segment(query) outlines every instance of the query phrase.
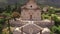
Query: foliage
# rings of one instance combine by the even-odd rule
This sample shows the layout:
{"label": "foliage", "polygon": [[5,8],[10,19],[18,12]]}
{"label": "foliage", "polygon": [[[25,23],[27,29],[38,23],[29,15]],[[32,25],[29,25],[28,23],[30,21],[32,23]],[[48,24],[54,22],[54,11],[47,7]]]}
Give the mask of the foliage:
{"label": "foliage", "polygon": [[1,14],[4,10],[4,8],[0,8],[0,12]]}
{"label": "foliage", "polygon": [[55,10],[53,9],[49,9],[48,13],[51,18],[52,16],[53,21],[54,19],[55,24],[51,29],[51,34],[57,33],[55,34],[60,34],[60,15],[59,17],[56,13],[55,15]]}
{"label": "foliage", "polygon": [[0,18],[0,34],[2,34],[2,29],[3,31],[4,25],[6,20],[4,18]]}
{"label": "foliage", "polygon": [[51,17],[51,16],[48,15],[50,14],[45,13],[43,14],[42,15],[42,19],[49,19],[50,21]]}
{"label": "foliage", "polygon": [[52,18],[54,20],[55,24],[51,29],[51,34],[57,33],[55,34],[60,34],[60,16],[56,14],[55,15],[55,10],[51,9],[50,10],[49,8],[48,13],[42,14],[42,18],[45,19],[51,19]]}
{"label": "foliage", "polygon": [[48,13],[51,17],[51,14],[55,14],[55,10],[53,9],[48,9]]}
{"label": "foliage", "polygon": [[[0,13],[5,16],[7,17],[3,18],[0,18],[0,31],[1,33],[0,34],[3,32],[1,32],[4,26],[3,24],[5,24],[6,20],[8,24],[7,24],[9,32],[10,33],[11,33],[10,29],[10,25],[9,21],[13,16],[13,18],[20,17],[20,14],[17,12],[11,12],[17,9],[17,4],[15,4],[15,8],[11,9],[12,8],[11,5],[7,5],[5,8],[1,9],[0,8]],[[3,11],[3,9],[4,9],[4,10]],[[19,8],[19,10],[20,10],[20,9]]]}
{"label": "foliage", "polygon": [[52,16],[54,21],[55,21],[55,25],[60,25],[60,17],[58,15],[54,14],[50,15]]}
{"label": "foliage", "polygon": [[19,18],[20,16],[21,15],[17,12],[13,12],[12,15],[13,18]]}
{"label": "foliage", "polygon": [[52,34],[57,33],[55,34],[60,34],[60,25],[58,26],[53,26],[51,29],[52,33],[51,31]]}
{"label": "foliage", "polygon": [[4,24],[5,20],[4,18],[0,18],[0,24]]}
{"label": "foliage", "polygon": [[[1,14],[6,16],[5,19],[7,22],[6,22],[8,27],[9,33],[11,32],[10,29],[10,25],[9,21],[11,18],[11,13],[5,12],[4,12]],[[3,19],[4,19],[4,18],[3,17]]]}
{"label": "foliage", "polygon": [[8,13],[9,13],[13,12],[11,11],[11,7],[12,6],[8,5],[5,10],[7,14]]}

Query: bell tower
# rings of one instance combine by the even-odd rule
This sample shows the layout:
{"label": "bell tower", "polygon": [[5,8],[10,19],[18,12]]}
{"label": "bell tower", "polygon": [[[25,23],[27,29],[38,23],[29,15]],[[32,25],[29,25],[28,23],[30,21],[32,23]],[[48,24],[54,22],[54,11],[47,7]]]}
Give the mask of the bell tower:
{"label": "bell tower", "polygon": [[37,20],[41,20],[41,9],[37,4],[35,1],[36,0],[29,0],[25,5],[21,7],[22,11],[21,12],[21,19],[24,20],[34,20],[32,21]]}

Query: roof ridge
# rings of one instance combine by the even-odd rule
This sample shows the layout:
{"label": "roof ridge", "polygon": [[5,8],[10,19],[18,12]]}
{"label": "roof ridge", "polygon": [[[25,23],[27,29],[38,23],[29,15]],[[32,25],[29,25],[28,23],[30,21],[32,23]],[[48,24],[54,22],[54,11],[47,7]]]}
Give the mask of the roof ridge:
{"label": "roof ridge", "polygon": [[43,29],[43,28],[35,24],[32,24],[41,29]]}

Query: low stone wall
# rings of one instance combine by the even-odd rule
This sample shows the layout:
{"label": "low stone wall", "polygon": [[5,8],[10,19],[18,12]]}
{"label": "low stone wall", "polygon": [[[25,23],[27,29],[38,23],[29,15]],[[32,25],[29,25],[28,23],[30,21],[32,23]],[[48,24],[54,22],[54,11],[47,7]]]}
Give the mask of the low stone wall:
{"label": "low stone wall", "polygon": [[34,23],[44,28],[47,27],[49,28],[53,26],[54,25],[54,21],[50,22],[52,21],[47,22],[49,21],[45,21],[41,20],[42,21],[35,21]]}

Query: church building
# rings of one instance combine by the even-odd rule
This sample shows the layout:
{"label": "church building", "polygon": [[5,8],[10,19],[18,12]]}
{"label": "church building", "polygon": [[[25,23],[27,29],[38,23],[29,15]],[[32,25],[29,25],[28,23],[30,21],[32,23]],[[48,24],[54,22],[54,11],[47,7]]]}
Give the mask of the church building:
{"label": "church building", "polygon": [[54,25],[54,21],[46,19],[44,20],[42,20],[41,16],[43,9],[41,9],[39,5],[38,6],[35,0],[29,0],[26,4],[21,7],[21,16],[18,20],[17,18],[16,21],[12,20],[10,20],[11,27],[12,25],[14,27],[13,34],[50,34],[50,32],[49,28],[53,26]]}

